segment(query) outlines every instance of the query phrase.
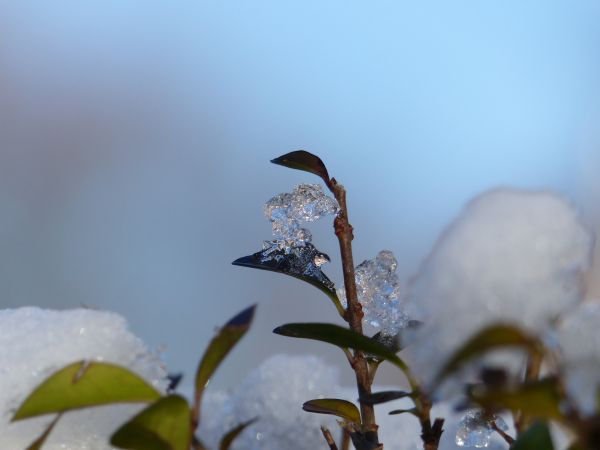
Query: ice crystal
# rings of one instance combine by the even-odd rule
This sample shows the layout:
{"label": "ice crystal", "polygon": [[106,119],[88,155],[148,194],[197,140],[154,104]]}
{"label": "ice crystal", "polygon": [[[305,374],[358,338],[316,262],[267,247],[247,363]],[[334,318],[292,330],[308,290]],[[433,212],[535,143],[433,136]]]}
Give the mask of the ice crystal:
{"label": "ice crystal", "polygon": [[[400,285],[397,273],[397,261],[392,252],[384,249],[372,260],[366,260],[356,267],[355,275],[358,299],[363,308],[365,322],[375,327],[380,328],[383,334],[393,335],[406,325],[408,318],[402,308],[400,297]],[[342,303],[346,305],[345,288],[340,288],[337,293]]]}
{"label": "ice crystal", "polygon": [[264,209],[265,216],[269,219],[272,225],[274,240],[264,242],[271,248],[288,250],[294,247],[300,247],[312,241],[311,233],[306,229],[301,227],[301,222],[312,222],[328,215],[335,215],[340,211],[336,200],[325,194],[321,185],[315,184],[300,184],[290,193],[284,193],[274,196],[265,204]]}
{"label": "ice crystal", "polygon": [[508,431],[508,426],[501,417],[495,415],[490,417],[486,416],[482,411],[474,410],[468,410],[459,423],[459,427],[456,433],[455,440],[456,444],[461,447],[467,447],[484,448],[489,446],[492,435],[495,431],[493,427],[494,423],[499,430]]}

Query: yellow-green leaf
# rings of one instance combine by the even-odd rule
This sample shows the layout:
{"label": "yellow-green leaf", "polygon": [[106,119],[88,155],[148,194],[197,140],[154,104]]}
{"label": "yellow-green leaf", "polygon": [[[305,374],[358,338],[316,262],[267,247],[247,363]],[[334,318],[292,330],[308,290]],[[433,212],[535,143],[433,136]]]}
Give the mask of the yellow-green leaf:
{"label": "yellow-green leaf", "polygon": [[223,326],[211,341],[200,362],[196,373],[195,386],[197,397],[201,393],[220,364],[230,351],[245,334],[249,328],[253,319],[256,306],[255,304],[239,313]]}
{"label": "yellow-green leaf", "polygon": [[545,423],[539,422],[534,424],[521,435],[514,443],[511,447],[511,450],[554,450],[554,448],[548,427]]}
{"label": "yellow-green leaf", "polygon": [[501,409],[507,409],[515,412],[520,411],[526,415],[541,418],[548,418],[560,420],[562,416],[560,409],[561,395],[555,379],[550,378],[542,380],[529,382],[512,389],[489,389],[476,387],[471,390],[470,397],[472,400],[485,408],[489,408],[494,410]]}
{"label": "yellow-green leaf", "polygon": [[116,431],[111,438],[111,445],[124,449],[135,450],[189,450],[191,435],[191,412],[187,401],[181,396],[174,394],[162,398],[149,406]]}
{"label": "yellow-green leaf", "polygon": [[461,368],[466,362],[487,352],[498,348],[515,347],[523,349],[532,354],[536,354],[542,351],[542,346],[539,340],[527,334],[518,328],[512,325],[502,324],[497,324],[485,328],[473,336],[449,358],[440,371],[435,379],[434,386],[438,385],[449,375]]}
{"label": "yellow-green leaf", "polygon": [[360,413],[357,407],[352,403],[345,400],[329,398],[325,398],[323,399],[316,399],[308,401],[303,404],[303,409],[306,411],[316,413],[334,415],[340,417],[350,422],[359,423],[361,422]]}
{"label": "yellow-green leaf", "polygon": [[225,434],[220,441],[219,450],[228,450],[232,443],[239,435],[245,428],[254,423],[257,419],[255,418],[240,424]]}
{"label": "yellow-green leaf", "polygon": [[161,394],[143,379],[126,368],[114,364],[95,362],[80,361],[69,365],[51,375],[28,396],[15,413],[13,420],[19,420],[35,416],[113,403],[150,402],[159,398]]}
{"label": "yellow-green leaf", "polygon": [[61,416],[59,413],[52,421],[48,426],[44,432],[31,444],[25,450],[40,450],[56,424]]}

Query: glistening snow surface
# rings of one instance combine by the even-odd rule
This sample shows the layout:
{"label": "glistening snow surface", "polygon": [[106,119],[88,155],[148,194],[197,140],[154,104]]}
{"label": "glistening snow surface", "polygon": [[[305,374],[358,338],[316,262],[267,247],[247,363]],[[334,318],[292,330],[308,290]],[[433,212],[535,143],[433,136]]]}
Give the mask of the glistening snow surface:
{"label": "glistening snow surface", "polygon": [[[166,372],[159,358],[148,349],[143,342],[129,331],[125,319],[114,313],[84,309],[57,311],[29,307],[0,311],[0,345],[2,357],[0,363],[0,449],[23,450],[42,432],[53,417],[48,416],[9,423],[12,414],[29,393],[48,376],[65,365],[83,359],[116,363],[127,367],[139,374],[158,388],[164,388]],[[113,448],[107,444],[109,436],[120,425],[144,406],[138,405],[118,405],[91,409],[68,413],[63,416],[44,446],[44,450],[105,450]]]}
{"label": "glistening snow surface", "polygon": [[417,331],[416,341],[410,350],[412,363],[427,382],[444,361],[463,341],[486,325],[498,321],[506,321],[536,332],[543,330],[551,320],[582,300],[582,277],[590,265],[593,237],[573,207],[560,196],[547,192],[532,192],[513,189],[498,189],[484,193],[469,203],[459,218],[452,223],[436,244],[430,256],[426,259],[411,286],[409,299],[416,312],[415,316],[426,324]]}

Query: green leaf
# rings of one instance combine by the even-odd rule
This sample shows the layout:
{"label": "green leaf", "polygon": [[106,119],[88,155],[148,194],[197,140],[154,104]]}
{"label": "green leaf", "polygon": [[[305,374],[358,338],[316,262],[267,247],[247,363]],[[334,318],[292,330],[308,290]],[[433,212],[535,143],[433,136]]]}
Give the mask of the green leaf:
{"label": "green leaf", "polygon": [[306,151],[302,150],[298,150],[286,154],[272,160],[271,161],[272,163],[286,167],[304,171],[314,174],[322,178],[326,185],[330,188],[331,182],[326,167],[322,160],[317,156]]}
{"label": "green leaf", "polygon": [[415,407],[410,409],[401,409],[393,410],[388,413],[390,415],[397,415],[407,413],[412,414],[416,416],[418,416],[418,412]]}
{"label": "green leaf", "polygon": [[554,450],[554,448],[549,430],[547,424],[540,422],[535,423],[520,436],[511,447],[511,450]]}
{"label": "green leaf", "polygon": [[329,257],[315,248],[312,244],[308,243],[303,247],[299,247],[293,248],[291,252],[287,253],[283,250],[264,250],[245,257],[239,258],[232,263],[234,265],[275,272],[294,277],[310,284],[325,293],[333,303],[342,318],[346,312],[337,295],[334,283],[328,278],[315,261],[329,260]]}
{"label": "green leaf", "polygon": [[403,398],[412,396],[411,392],[399,391],[382,391],[380,392],[372,393],[361,397],[359,402],[370,405],[380,404]]}
{"label": "green leaf", "polygon": [[348,421],[360,424],[361,422],[360,413],[357,407],[352,403],[345,400],[329,398],[325,398],[323,399],[316,399],[308,401],[303,404],[303,410],[310,412],[324,414],[334,415],[342,418]]}
{"label": "green leaf", "polygon": [[254,418],[250,420],[240,424],[225,434],[221,440],[219,446],[219,450],[228,450],[232,443],[244,429],[255,422],[256,422],[257,418]]}
{"label": "green leaf", "polygon": [[542,351],[542,345],[537,339],[528,335],[518,328],[511,325],[501,324],[497,324],[485,328],[473,336],[461,347],[457,350],[454,354],[444,365],[438,374],[434,382],[434,386],[438,386],[446,377],[461,368],[466,362],[491,350],[508,347],[514,347],[521,348],[532,354],[537,354]]}
{"label": "green leaf", "polygon": [[14,421],[45,414],[62,412],[70,410],[113,403],[150,402],[159,398],[161,394],[143,379],[127,369],[117,365],[106,363],[80,361],[69,365],[51,375],[28,396],[18,409],[12,420]]}
{"label": "green leaf", "polygon": [[255,304],[239,313],[223,326],[211,341],[200,362],[196,373],[195,382],[196,396],[200,395],[219,365],[230,351],[245,334],[248,330],[254,317],[256,306]]}
{"label": "green leaf", "polygon": [[487,389],[483,387],[473,387],[470,393],[470,397],[473,401],[486,408],[494,410],[503,409],[507,409],[515,412],[520,411],[526,415],[541,418],[562,419],[562,414],[560,408],[561,398],[560,389],[555,379],[551,378],[529,382],[523,384],[512,389]]}
{"label": "green leaf", "polygon": [[62,414],[58,414],[51,422],[44,432],[31,444],[25,450],[40,450],[56,424],[60,418]]}
{"label": "green leaf", "polygon": [[337,325],[324,323],[290,323],[276,328],[272,331],[276,334],[290,337],[301,338],[316,340],[332,344],[342,348],[350,348],[374,355],[390,362],[405,371],[407,367],[405,363],[391,350],[370,338],[350,330]]}
{"label": "green leaf", "polygon": [[191,412],[187,401],[181,396],[174,394],[160,399],[146,408],[118,429],[111,438],[111,445],[124,449],[137,450],[189,450],[191,435]]}

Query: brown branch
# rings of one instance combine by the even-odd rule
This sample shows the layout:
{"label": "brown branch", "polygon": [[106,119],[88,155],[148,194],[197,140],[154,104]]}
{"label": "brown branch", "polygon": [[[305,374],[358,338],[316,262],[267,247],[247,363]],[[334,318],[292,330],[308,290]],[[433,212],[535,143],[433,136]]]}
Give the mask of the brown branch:
{"label": "brown branch", "polygon": [[494,420],[490,422],[490,424],[493,430],[497,432],[509,445],[512,445],[515,441],[515,439],[497,426],[497,424],[495,420]]}
{"label": "brown branch", "polygon": [[331,450],[338,450],[338,448],[329,430],[321,425],[321,430],[324,437]]}
{"label": "brown branch", "polygon": [[349,450],[350,448],[351,439],[350,434],[346,429],[342,428],[341,450]]}
{"label": "brown branch", "polygon": [[[353,229],[349,221],[346,200],[346,192],[343,186],[334,179],[331,179],[330,188],[340,207],[340,211],[334,222],[334,230],[339,242],[347,304],[345,317],[351,330],[363,335],[362,325],[363,311],[357,296],[354,265],[352,250]],[[355,373],[359,398],[366,398],[371,392],[371,383],[367,361],[362,352],[355,351],[352,367]],[[373,406],[360,402],[362,424],[371,442],[378,444],[377,426]]]}
{"label": "brown branch", "polygon": [[[528,358],[524,378],[525,382],[537,380],[539,378],[541,367],[543,360],[543,354],[540,352],[533,352]],[[521,433],[521,432],[527,429],[531,421],[531,417],[528,416],[521,411],[518,411],[514,417],[514,426],[518,437]]]}

